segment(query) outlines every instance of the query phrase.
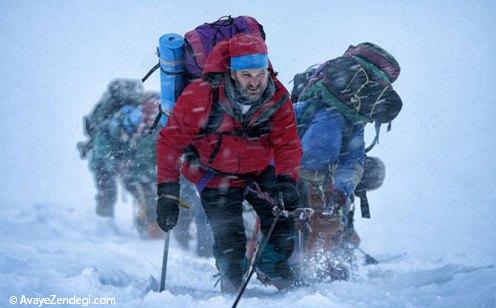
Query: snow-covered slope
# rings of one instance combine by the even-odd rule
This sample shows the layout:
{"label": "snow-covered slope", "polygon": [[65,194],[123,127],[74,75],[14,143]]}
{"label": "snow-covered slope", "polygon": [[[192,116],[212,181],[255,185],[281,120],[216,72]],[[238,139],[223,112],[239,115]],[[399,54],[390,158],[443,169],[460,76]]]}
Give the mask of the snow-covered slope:
{"label": "snow-covered slope", "polygon": [[[211,277],[215,272],[213,260],[199,259],[172,243],[167,293],[146,293],[152,275],[158,278],[161,264],[162,241],[141,241],[131,228],[130,204],[118,203],[117,223],[123,234],[102,236],[93,215],[93,182],[84,162],[79,160],[74,144],[82,138],[81,117],[90,110],[109,81],[115,77],[141,77],[157,61],[154,52],[159,36],[167,32],[183,33],[201,23],[214,20],[223,15],[253,15],[265,26],[271,59],[282,81],[289,87],[292,76],[311,65],[342,54],[349,44],[372,41],[389,50],[401,64],[402,72],[394,87],[404,100],[404,108],[394,123],[392,132],[381,134],[381,142],[371,153],[386,161],[387,175],[383,188],[369,194],[372,217],[371,221],[358,219],[357,228],[363,239],[364,250],[384,260],[380,265],[360,268],[355,281],[319,285],[282,295],[254,281],[240,306],[302,306],[355,307],[496,306],[496,213],[494,188],[496,169],[494,162],[496,101],[492,91],[496,82],[496,6],[490,1],[467,2],[335,1],[262,1],[248,2],[198,1],[194,9],[182,1],[118,1],[42,2],[0,1],[0,135],[3,142],[0,151],[0,287],[0,306],[7,306],[9,296],[114,296],[119,305],[141,306],[230,306],[233,299],[221,296]],[[159,89],[157,74],[145,84],[149,89]],[[372,128],[366,138],[372,140]]]}
{"label": "snow-covered slope", "polygon": [[[1,210],[0,231],[2,235],[0,270],[2,274],[0,285],[2,306],[7,305],[7,299],[12,296],[41,297],[69,297],[113,298],[119,306],[136,307],[148,306],[183,307],[229,307],[235,298],[222,296],[212,276],[216,272],[213,259],[203,259],[182,250],[173,240],[170,250],[166,292],[162,293],[152,292],[153,280],[160,277],[163,241],[144,241],[138,238],[128,226],[121,225],[121,234],[100,235],[102,230],[92,221],[92,212],[68,207],[57,208],[53,203]],[[279,295],[274,288],[266,287],[253,280],[239,307],[360,307],[425,307],[429,306],[446,307],[494,307],[496,303],[496,267],[446,262],[443,258],[431,261],[418,259],[405,253],[396,255],[388,252],[375,256],[382,262],[378,265],[361,266],[352,281],[316,285]]]}

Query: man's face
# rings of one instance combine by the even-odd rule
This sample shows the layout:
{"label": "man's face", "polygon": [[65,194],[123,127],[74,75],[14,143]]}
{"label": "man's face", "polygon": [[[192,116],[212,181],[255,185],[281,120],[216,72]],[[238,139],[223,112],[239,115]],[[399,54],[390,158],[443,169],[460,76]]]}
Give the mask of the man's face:
{"label": "man's face", "polygon": [[254,102],[260,99],[267,86],[268,82],[268,78],[269,74],[267,69],[252,69],[250,70],[231,71],[231,76],[236,82],[236,86],[241,92],[246,99],[251,102]]}

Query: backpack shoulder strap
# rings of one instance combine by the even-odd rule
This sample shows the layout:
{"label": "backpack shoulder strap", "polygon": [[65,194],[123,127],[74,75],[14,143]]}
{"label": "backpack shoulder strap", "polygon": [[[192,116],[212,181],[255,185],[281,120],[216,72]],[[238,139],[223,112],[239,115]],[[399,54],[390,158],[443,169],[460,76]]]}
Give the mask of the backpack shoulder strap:
{"label": "backpack shoulder strap", "polygon": [[376,134],[372,143],[365,149],[365,153],[368,153],[377,143],[378,145],[380,132],[381,123],[376,121],[375,122],[375,128]]}
{"label": "backpack shoulder strap", "polygon": [[368,198],[367,197],[366,192],[365,190],[361,190],[359,191],[355,191],[355,195],[360,198],[360,206],[362,218],[371,218],[370,213]]}
{"label": "backpack shoulder strap", "polygon": [[204,136],[204,135],[216,132],[220,126],[223,120],[225,112],[221,107],[219,103],[219,86],[215,85],[211,85],[212,93],[212,101],[211,108],[206,125],[202,128],[198,134],[198,136]]}
{"label": "backpack shoulder strap", "polygon": [[[380,128],[382,123],[375,121],[375,128],[376,134],[373,141],[365,150],[366,153],[368,153],[375,145],[379,143]],[[388,133],[390,131],[392,126],[391,122],[389,122],[387,128]]]}

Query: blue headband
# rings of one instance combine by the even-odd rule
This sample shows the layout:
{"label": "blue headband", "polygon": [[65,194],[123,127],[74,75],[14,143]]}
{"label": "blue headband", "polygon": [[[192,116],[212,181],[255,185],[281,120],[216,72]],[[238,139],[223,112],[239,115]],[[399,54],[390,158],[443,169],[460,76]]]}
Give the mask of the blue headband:
{"label": "blue headband", "polygon": [[259,54],[252,54],[234,57],[231,57],[231,70],[236,71],[240,70],[259,69],[268,69],[268,59],[267,54],[257,53]]}

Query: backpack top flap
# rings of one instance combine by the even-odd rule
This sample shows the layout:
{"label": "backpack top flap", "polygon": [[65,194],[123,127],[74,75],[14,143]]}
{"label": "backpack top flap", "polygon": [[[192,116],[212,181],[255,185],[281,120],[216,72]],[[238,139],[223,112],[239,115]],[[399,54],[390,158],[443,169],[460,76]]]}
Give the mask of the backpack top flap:
{"label": "backpack top flap", "polygon": [[357,46],[350,45],[346,52],[345,52],[344,56],[357,56],[371,63],[377,67],[385,73],[391,83],[393,83],[398,77],[400,73],[400,68],[399,64],[393,56],[385,50],[377,45],[372,43],[366,42],[357,45]]}
{"label": "backpack top flap", "polygon": [[195,78],[200,78],[208,55],[216,44],[222,41],[227,40],[238,34],[243,33],[256,35],[265,40],[265,33],[262,26],[253,17],[245,16],[241,16],[233,18],[227,15],[212,23],[206,23],[190,31],[185,34],[185,66],[190,75]]}

